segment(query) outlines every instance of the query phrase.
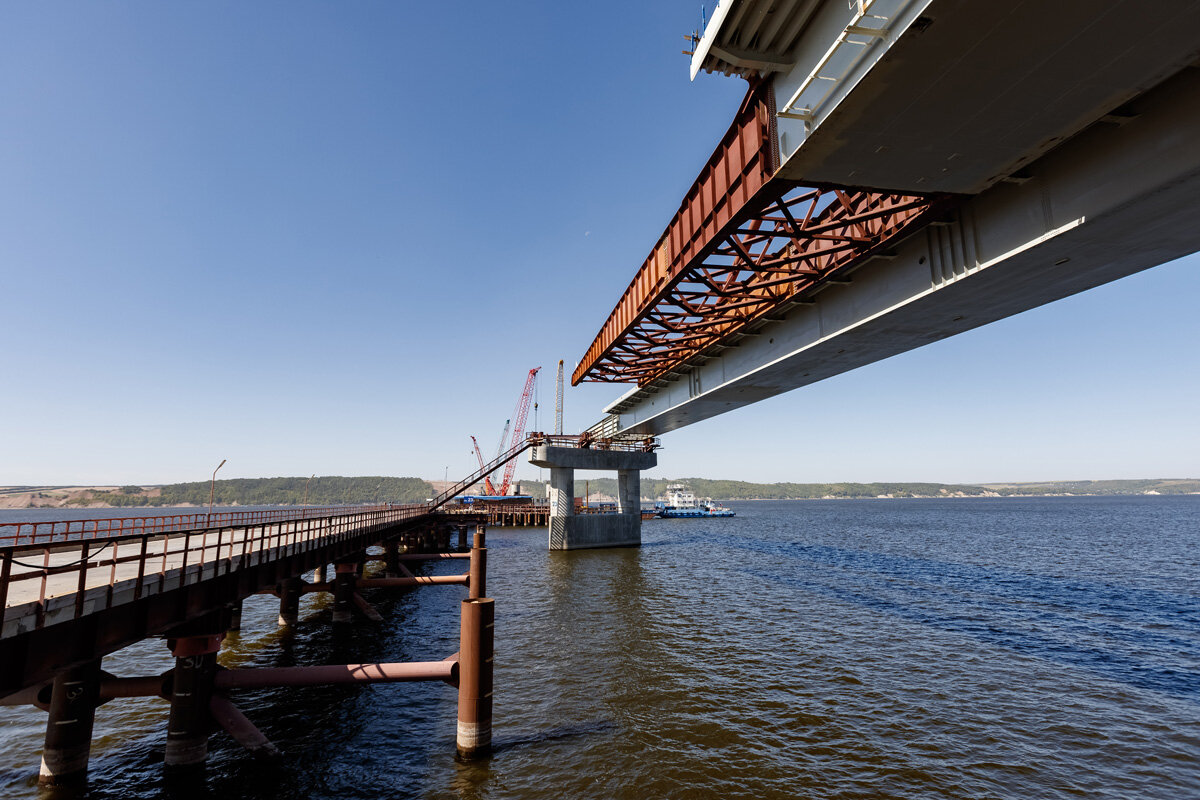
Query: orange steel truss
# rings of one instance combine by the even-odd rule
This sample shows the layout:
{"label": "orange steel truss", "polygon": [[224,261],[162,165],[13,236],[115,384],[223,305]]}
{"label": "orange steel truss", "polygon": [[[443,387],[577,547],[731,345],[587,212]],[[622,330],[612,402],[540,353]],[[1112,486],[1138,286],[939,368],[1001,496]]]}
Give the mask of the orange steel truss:
{"label": "orange steel truss", "polygon": [[651,383],[754,328],[781,306],[799,301],[907,235],[944,207],[949,198],[831,187],[815,188],[771,176],[779,167],[772,124],[774,112],[769,86],[753,85],[735,119],[658,242],[615,307],[572,376],[573,386],[585,381]]}

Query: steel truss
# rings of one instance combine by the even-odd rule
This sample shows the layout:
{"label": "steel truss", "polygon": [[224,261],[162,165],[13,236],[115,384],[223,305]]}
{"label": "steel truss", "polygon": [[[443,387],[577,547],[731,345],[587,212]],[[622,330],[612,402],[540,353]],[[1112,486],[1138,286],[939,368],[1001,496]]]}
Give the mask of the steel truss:
{"label": "steel truss", "polygon": [[[756,326],[785,304],[799,302],[867,258],[884,253],[890,243],[923,222],[940,206],[939,198],[839,189],[820,189],[779,185],[776,191],[764,192],[757,207],[745,209],[734,228],[711,244],[706,255],[697,259],[660,293],[647,299],[638,317],[581,376],[581,381],[651,383]],[[765,189],[772,189],[782,182],[772,182]]]}

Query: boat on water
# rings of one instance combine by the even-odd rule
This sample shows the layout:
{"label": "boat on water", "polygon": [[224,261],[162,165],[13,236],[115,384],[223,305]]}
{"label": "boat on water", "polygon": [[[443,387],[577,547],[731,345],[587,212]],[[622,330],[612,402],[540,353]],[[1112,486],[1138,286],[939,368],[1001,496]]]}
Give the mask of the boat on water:
{"label": "boat on water", "polygon": [[719,505],[709,498],[698,499],[686,484],[672,484],[667,487],[665,496],[656,504],[657,516],[665,518],[690,518],[731,517],[735,516],[735,512],[728,508]]}

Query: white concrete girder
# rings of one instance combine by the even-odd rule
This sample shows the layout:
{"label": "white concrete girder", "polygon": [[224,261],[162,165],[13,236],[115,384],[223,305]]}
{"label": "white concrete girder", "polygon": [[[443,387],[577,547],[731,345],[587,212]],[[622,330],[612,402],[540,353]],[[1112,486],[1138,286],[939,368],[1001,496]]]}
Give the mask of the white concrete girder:
{"label": "white concrete girder", "polygon": [[1136,116],[1122,124],[1098,123],[1029,166],[1021,183],[1003,183],[964,202],[952,224],[927,228],[894,247],[894,257],[869,261],[855,272],[852,284],[824,289],[813,304],[793,307],[784,319],[766,324],[759,332],[671,380],[632,391],[605,410],[619,415],[621,432],[653,436],[770,397],[1070,295],[1199,250],[1200,228],[1194,224],[1200,185],[1200,70],[1188,69],[1130,104]]}

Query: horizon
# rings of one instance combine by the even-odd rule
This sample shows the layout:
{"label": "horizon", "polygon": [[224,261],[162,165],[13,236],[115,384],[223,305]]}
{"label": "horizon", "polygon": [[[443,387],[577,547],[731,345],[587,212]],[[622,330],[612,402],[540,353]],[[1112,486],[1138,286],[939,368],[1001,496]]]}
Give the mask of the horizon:
{"label": "horizon", "polygon": [[[681,476],[658,476],[643,473],[642,481],[681,481],[694,480],[765,485],[792,484],[798,485],[891,484],[932,484],[948,486],[1015,486],[1066,483],[1091,483],[1148,481],[1169,482],[1200,482],[1200,478],[1179,477],[1071,478],[1066,479],[985,481],[977,482],[922,480],[835,480],[801,481],[790,480],[754,481],[737,478],[714,478],[697,475]],[[0,490],[52,488],[59,489],[96,489],[135,486],[146,489],[194,483],[208,485],[209,480],[198,480],[160,483],[112,482],[88,484],[54,483],[0,485]],[[393,479],[417,479],[433,485],[440,484],[452,485],[458,481],[417,476],[369,475],[317,475],[311,479],[315,482],[323,478],[360,479],[378,478]],[[238,480],[309,480],[306,476],[277,475],[269,476],[218,478],[216,483]],[[515,483],[546,483],[548,479],[526,478],[517,477]],[[597,474],[592,477],[578,479],[576,483],[614,477],[606,474]]]}
{"label": "horizon", "polygon": [[[0,10],[0,44],[10,69],[0,71],[9,145],[0,154],[0,252],[7,288],[0,301],[10,333],[0,414],[6,421],[0,483],[93,485],[205,481],[223,458],[222,478],[293,474],[468,475],[476,469],[470,434],[490,453],[531,366],[543,367],[531,429],[551,427],[556,360],[574,366],[652,246],[742,99],[744,82],[711,75],[690,82],[676,43],[696,11],[689,1],[618,3],[598,18],[587,9],[544,4],[531,27],[501,6],[480,4],[464,29],[459,8],[290,5],[286,27],[272,7],[145,5],[135,14],[114,14],[106,6],[8,5]],[[867,484],[895,474],[912,481],[980,485],[1006,475],[1037,482],[1064,475],[1200,474],[1200,371],[1192,369],[1199,334],[1200,256],[1194,255],[671,433],[660,453],[660,471],[739,472],[750,482],[820,482],[828,474]],[[590,427],[628,384],[567,386],[564,431]],[[438,81],[413,77],[413,62],[443,65]],[[473,86],[470,103],[445,86]],[[494,58],[494,41],[508,42],[504,59]],[[621,60],[609,55],[616,35],[623,43]]]}

